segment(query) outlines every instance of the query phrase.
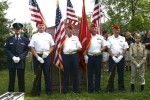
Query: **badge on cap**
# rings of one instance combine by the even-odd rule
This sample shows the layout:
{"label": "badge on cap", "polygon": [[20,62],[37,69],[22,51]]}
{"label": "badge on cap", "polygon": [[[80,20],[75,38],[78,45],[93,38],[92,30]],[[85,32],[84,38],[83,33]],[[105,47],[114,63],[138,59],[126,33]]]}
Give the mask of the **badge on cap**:
{"label": "badge on cap", "polygon": [[44,24],[45,26],[45,24],[42,20],[41,22],[37,22],[36,25],[37,26],[40,24]]}
{"label": "badge on cap", "polygon": [[113,28],[115,30],[119,30],[120,29],[118,25],[114,25]]}
{"label": "badge on cap", "polygon": [[72,24],[68,24],[68,28],[70,29],[74,29],[74,26]]}
{"label": "badge on cap", "polygon": [[91,23],[90,27],[92,28],[93,27],[97,27],[96,23]]}

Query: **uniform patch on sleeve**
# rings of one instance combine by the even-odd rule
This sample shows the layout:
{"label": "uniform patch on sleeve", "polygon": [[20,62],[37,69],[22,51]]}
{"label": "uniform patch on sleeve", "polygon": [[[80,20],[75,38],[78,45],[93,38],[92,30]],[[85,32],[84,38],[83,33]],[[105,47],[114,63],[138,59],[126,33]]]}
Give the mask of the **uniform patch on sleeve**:
{"label": "uniform patch on sleeve", "polygon": [[6,43],[3,45],[6,46]]}

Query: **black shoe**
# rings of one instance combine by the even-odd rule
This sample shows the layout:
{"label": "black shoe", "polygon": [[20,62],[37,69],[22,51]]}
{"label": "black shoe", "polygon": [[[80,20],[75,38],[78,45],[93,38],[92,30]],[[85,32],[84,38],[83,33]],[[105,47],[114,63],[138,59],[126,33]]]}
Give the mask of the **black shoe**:
{"label": "black shoe", "polygon": [[94,90],[98,93],[101,93],[102,91],[102,89],[98,89],[100,90]]}
{"label": "black shoe", "polygon": [[126,71],[128,71],[128,66],[125,66]]}
{"label": "black shoe", "polygon": [[129,70],[131,71],[131,66],[129,66]]}
{"label": "black shoe", "polygon": [[144,90],[144,85],[141,85],[141,89],[140,92],[143,92]]}
{"label": "black shoe", "polygon": [[124,89],[119,89],[119,91],[123,93],[127,91]]}
{"label": "black shoe", "polygon": [[133,84],[131,84],[131,92],[134,92],[135,88],[135,85]]}
{"label": "black shoe", "polygon": [[74,91],[74,93],[80,93],[80,91]]}
{"label": "black shoe", "polygon": [[88,90],[88,93],[93,93],[93,90]]}
{"label": "black shoe", "polygon": [[49,96],[51,95],[51,92],[49,92],[45,93]]}
{"label": "black shoe", "polygon": [[114,89],[110,89],[106,92],[110,92],[110,93],[114,92]]}
{"label": "black shoe", "polygon": [[63,94],[67,94],[69,92],[67,91],[63,91]]}

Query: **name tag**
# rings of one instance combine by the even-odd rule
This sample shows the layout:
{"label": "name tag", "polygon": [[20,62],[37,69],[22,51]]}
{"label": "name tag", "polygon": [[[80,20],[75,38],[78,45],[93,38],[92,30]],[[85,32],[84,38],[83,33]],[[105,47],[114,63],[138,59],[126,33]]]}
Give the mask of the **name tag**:
{"label": "name tag", "polygon": [[14,43],[9,43],[12,44]]}
{"label": "name tag", "polygon": [[23,43],[21,43],[21,45],[26,45]]}

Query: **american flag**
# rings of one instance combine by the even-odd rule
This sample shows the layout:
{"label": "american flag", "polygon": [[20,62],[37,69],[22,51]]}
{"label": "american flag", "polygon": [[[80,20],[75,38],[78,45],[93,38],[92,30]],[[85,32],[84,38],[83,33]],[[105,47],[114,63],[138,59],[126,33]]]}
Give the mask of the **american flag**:
{"label": "american flag", "polygon": [[67,0],[67,19],[66,19],[68,24],[69,23],[76,25],[78,24],[78,20],[76,15],[75,14],[75,10],[74,12],[73,6],[70,0]]}
{"label": "american flag", "polygon": [[59,5],[58,4],[56,11],[55,27],[55,31],[54,36],[55,46],[56,52],[55,53],[54,62],[57,67],[61,69],[63,69],[62,61],[61,52],[61,48],[64,42],[65,38],[64,21],[62,20],[62,16]]}
{"label": "american flag", "polygon": [[98,28],[98,34],[101,34],[101,30],[100,27],[101,29],[100,23],[101,25],[101,20],[99,19],[103,16],[102,12],[103,14],[102,10],[100,0],[95,0],[95,3],[92,17],[92,23],[96,23],[96,24]]}
{"label": "american flag", "polygon": [[36,25],[41,22],[45,23],[46,26],[46,22],[44,18],[40,9],[36,0],[29,0],[29,8],[31,15],[31,21],[32,21],[36,23]]}

